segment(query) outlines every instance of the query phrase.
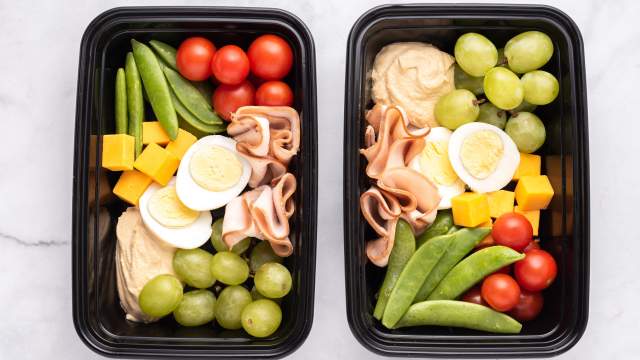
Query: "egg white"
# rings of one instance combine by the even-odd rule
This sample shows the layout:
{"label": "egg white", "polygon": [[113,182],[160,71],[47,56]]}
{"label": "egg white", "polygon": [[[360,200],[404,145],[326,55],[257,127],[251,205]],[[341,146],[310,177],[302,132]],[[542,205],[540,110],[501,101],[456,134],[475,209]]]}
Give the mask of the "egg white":
{"label": "egg white", "polygon": [[[449,156],[452,167],[460,179],[469,186],[472,191],[479,193],[484,193],[496,191],[505,187],[511,180],[519,164],[520,158],[520,154],[513,140],[502,130],[495,126],[486,123],[472,122],[461,126],[454,131],[449,142]],[[465,168],[460,157],[461,148],[466,138],[476,132],[486,130],[491,131],[499,136],[503,144],[503,155],[499,160],[494,172],[484,179],[479,179],[470,174]]]}
{"label": "egg white", "polygon": [[[422,154],[419,154],[413,159],[409,165],[411,168],[421,173],[431,180],[437,188],[439,194],[441,198],[441,200],[437,208],[441,210],[451,208],[451,199],[465,191],[465,184],[460,178],[456,179],[455,182],[449,185],[442,185],[433,180],[430,174],[431,170],[422,166],[421,160]],[[444,127],[435,127],[430,130],[429,134],[425,138],[425,142],[446,142],[448,145],[451,135],[451,131]]]}
{"label": "egg white", "polygon": [[[239,155],[236,149],[236,141],[231,138],[219,135],[210,135],[200,139],[189,148],[183,157],[178,169],[177,174],[176,193],[185,206],[194,210],[201,211],[217,209],[224,206],[243,191],[247,184],[251,175],[251,168],[249,163],[246,159]],[[189,164],[193,156],[198,150],[204,146],[211,146],[213,145],[223,147],[236,155],[242,165],[242,173],[237,183],[230,188],[226,190],[218,192],[206,189],[199,185],[192,177],[190,171]]]}
{"label": "egg white", "polygon": [[[176,228],[170,228],[166,227],[153,218],[149,211],[148,207],[149,201],[154,194],[164,187],[154,182],[148,187],[139,200],[139,207],[142,220],[148,230],[159,239],[172,246],[183,249],[193,249],[201,246],[209,240],[212,232],[212,217],[210,211],[202,211],[194,222],[184,227]],[[175,186],[177,178],[173,177],[166,186]]]}

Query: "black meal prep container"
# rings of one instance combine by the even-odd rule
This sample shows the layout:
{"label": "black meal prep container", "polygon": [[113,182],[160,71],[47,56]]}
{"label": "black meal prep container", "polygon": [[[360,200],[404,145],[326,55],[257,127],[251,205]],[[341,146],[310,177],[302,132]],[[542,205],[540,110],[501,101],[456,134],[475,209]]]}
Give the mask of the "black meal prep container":
{"label": "black meal prep container", "polygon": [[[73,185],[73,315],[76,331],[87,346],[100,354],[113,357],[242,358],[279,358],[296,350],[308,336],[313,316],[316,245],[317,169],[316,100],[315,58],[314,45],[310,32],[298,18],[287,12],[274,9],[210,7],[140,7],[113,9],[98,16],[88,27],[83,37],[80,52],[75,139],[75,157]],[[213,40],[217,47],[231,42],[246,48],[255,37],[265,33],[274,33],[286,38],[294,52],[294,66],[287,80],[295,94],[295,107],[301,113],[302,132],[300,153],[293,160],[289,170],[297,176],[296,211],[291,220],[291,237],[295,254],[285,260],[293,278],[293,291],[282,303],[283,321],[278,331],[266,339],[254,339],[242,331],[228,331],[210,325],[194,328],[179,327],[170,316],[155,324],[144,325],[127,322],[120,307],[116,287],[114,260],[116,219],[126,206],[120,200],[104,204],[100,201],[100,178],[106,170],[100,168],[101,134],[114,133],[113,100],[115,71],[124,65],[125,55],[130,49],[130,38],[146,41],[156,38],[176,46],[187,36],[200,35]],[[108,182],[113,186],[118,174],[108,174]],[[147,118],[152,115],[147,108]]]}
{"label": "black meal prep container", "polygon": [[[587,112],[584,57],[581,35],[575,24],[567,15],[552,7],[521,5],[514,6],[458,4],[420,5],[379,6],[367,12],[356,21],[349,36],[347,54],[345,107],[344,182],[345,203],[344,207],[347,313],[352,332],[361,344],[375,353],[393,356],[440,357],[499,357],[552,356],[568,350],[579,340],[586,327],[588,312],[589,248],[589,189]],[[432,43],[451,54],[457,37],[469,31],[482,33],[500,47],[511,37],[521,32],[534,29],[545,32],[552,38],[555,48],[554,56],[544,68],[557,76],[560,83],[560,95],[552,104],[538,108],[536,112],[546,124],[547,140],[540,152],[543,157],[543,172],[549,176],[556,194],[549,210],[542,212],[540,234],[541,246],[553,254],[558,264],[558,277],[552,286],[544,292],[545,302],[543,311],[537,319],[524,324],[522,333],[518,335],[499,335],[456,328],[436,327],[420,327],[388,330],[372,317],[376,294],[386,271],[368,263],[365,253],[365,243],[375,235],[359,212],[359,194],[368,188],[369,182],[364,172],[366,161],[357,151],[363,147],[364,113],[372,104],[370,93],[370,73],[375,55],[385,45],[400,41],[420,41]]]}

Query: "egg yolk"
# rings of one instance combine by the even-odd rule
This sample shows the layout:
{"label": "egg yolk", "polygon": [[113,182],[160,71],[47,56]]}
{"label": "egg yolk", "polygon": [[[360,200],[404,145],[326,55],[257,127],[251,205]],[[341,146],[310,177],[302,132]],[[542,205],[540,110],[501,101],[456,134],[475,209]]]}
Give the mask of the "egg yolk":
{"label": "egg yolk", "polygon": [[421,155],[420,162],[421,168],[426,175],[434,182],[439,185],[452,185],[458,178],[450,163],[448,153],[448,142],[444,141],[430,141],[426,143]]}
{"label": "egg yolk", "polygon": [[147,208],[150,214],[157,222],[166,227],[173,228],[178,228],[187,226],[194,222],[199,216],[199,212],[188,208],[180,201],[177,195],[175,186],[167,186],[155,192],[149,200]]}
{"label": "egg yolk", "polygon": [[190,174],[194,181],[203,188],[214,192],[218,192],[226,190],[237,184],[242,174],[243,168],[242,163],[234,153],[224,147],[212,145],[203,147],[193,154],[189,164]]}
{"label": "egg yolk", "polygon": [[466,137],[461,146],[460,157],[462,164],[469,174],[478,179],[485,179],[495,171],[504,153],[504,148],[502,140],[499,135],[492,131],[488,130],[482,130],[474,133]]}

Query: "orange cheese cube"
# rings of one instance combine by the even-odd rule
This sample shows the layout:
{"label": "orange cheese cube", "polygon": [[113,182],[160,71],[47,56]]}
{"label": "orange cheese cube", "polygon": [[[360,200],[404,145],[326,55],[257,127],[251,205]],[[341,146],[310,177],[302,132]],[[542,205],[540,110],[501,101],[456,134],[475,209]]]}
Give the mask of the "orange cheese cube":
{"label": "orange cheese cube", "polygon": [[104,135],[102,145],[102,167],[106,168],[112,171],[132,170],[134,162],[134,145],[135,141],[134,137],[126,134],[114,134],[110,135]]}
{"label": "orange cheese cube", "polygon": [[137,207],[139,199],[153,180],[150,177],[136,170],[130,170],[122,173],[112,192],[121,199]]}
{"label": "orange cheese cube", "polygon": [[484,228],[492,228],[493,226],[493,222],[491,218],[489,218],[489,220],[477,226],[477,227]]}
{"label": "orange cheese cube", "polygon": [[487,195],[470,192],[466,192],[464,193],[452,198],[452,210],[454,222],[455,225],[470,227],[475,227],[483,223],[490,221],[489,205]]}
{"label": "orange cheese cube", "polygon": [[523,176],[531,176],[540,175],[541,171],[541,158],[539,155],[520,153],[520,160],[519,165],[516,171],[513,176],[512,180],[519,180]]}
{"label": "orange cheese cube", "polygon": [[514,210],[517,213],[519,213],[523,215],[528,219],[532,226],[533,230],[533,234],[534,236],[538,236],[539,225],[540,215],[540,210],[535,210],[525,211],[520,209],[517,205]]}
{"label": "orange cheese cube", "polygon": [[515,195],[513,191],[499,190],[487,194],[489,205],[490,216],[493,218],[497,218],[503,214],[513,212]]}
{"label": "orange cheese cube", "polygon": [[166,145],[170,141],[169,137],[158,121],[146,121],[142,123],[143,127],[142,134],[142,140],[144,145],[155,143],[161,145]]}
{"label": "orange cheese cube", "polygon": [[168,151],[178,158],[181,159],[192,144],[193,145],[197,140],[197,137],[183,129],[179,129],[176,139],[174,141],[170,141],[165,148]]}
{"label": "orange cheese cube", "polygon": [[167,150],[154,143],[150,143],[143,151],[134,162],[134,168],[147,175],[152,179],[162,185],[166,185],[172,177],[178,167],[180,160]]}
{"label": "orange cheese cube", "polygon": [[554,191],[547,176],[545,175],[540,175],[536,176],[525,176],[521,177],[516,186],[515,195],[516,200],[520,209],[525,211],[545,209],[549,204],[554,194]]}

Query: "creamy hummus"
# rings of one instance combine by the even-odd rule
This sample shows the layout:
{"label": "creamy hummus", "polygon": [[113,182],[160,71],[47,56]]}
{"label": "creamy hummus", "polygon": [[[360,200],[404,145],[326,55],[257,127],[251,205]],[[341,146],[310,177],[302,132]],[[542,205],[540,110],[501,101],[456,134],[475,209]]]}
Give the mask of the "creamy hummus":
{"label": "creamy hummus", "polygon": [[115,260],[118,292],[121,306],[125,312],[127,320],[146,323],[158,320],[143,313],[138,304],[138,296],[145,284],[154,277],[161,274],[175,274],[172,265],[173,256],[176,249],[167,245],[154,237],[146,229],[142,221],[139,210],[134,207],[130,207],[119,217],[116,230],[117,242]]}
{"label": "creamy hummus", "polygon": [[400,42],[385,46],[375,57],[372,75],[372,95],[374,102],[379,104],[400,106],[406,111],[412,124],[419,127],[432,127],[439,126],[435,119],[434,110],[435,105],[439,98],[455,89],[454,84],[454,65],[455,59],[450,55],[427,43],[413,42]]}

